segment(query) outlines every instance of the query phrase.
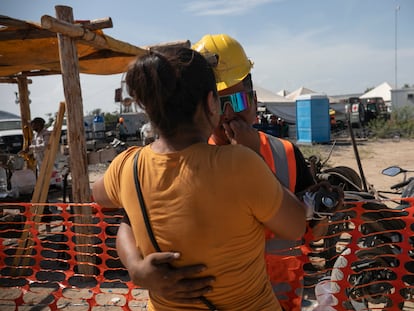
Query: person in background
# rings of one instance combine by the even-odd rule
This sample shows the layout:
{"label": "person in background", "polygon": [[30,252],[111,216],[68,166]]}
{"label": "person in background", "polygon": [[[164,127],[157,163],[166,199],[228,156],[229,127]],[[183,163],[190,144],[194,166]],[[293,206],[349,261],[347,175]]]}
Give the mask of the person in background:
{"label": "person in background", "polygon": [[39,174],[41,166],[43,162],[45,151],[49,141],[50,133],[45,127],[45,120],[39,117],[35,117],[30,123],[31,127],[34,132],[33,138],[31,143],[29,147],[29,151],[33,154],[36,161],[36,177]]}
{"label": "person in background", "polygon": [[119,140],[125,142],[127,141],[128,131],[123,117],[120,117],[118,120],[117,127],[116,125]]}
{"label": "person in background", "polygon": [[[214,128],[213,132],[209,139],[209,143],[215,145],[243,145],[258,153],[284,186],[301,197],[305,191],[311,187],[315,187],[315,182],[309,170],[303,155],[297,146],[287,140],[281,139],[257,130],[252,126],[256,119],[257,111],[257,101],[250,72],[253,65],[246,55],[243,48],[236,40],[225,34],[218,35],[206,35],[192,47],[207,58],[215,70],[218,91],[223,109],[218,126]],[[302,268],[300,241],[287,241],[274,236],[268,229],[266,235],[266,255],[267,269],[275,293],[279,298],[284,310],[300,310],[302,297],[300,291],[304,272]],[[182,301],[194,301],[197,296],[211,290],[211,283],[208,278],[199,278],[195,275],[205,265],[196,265],[170,270],[168,264],[178,259],[173,253],[158,254],[148,266],[140,265],[148,278],[139,280],[149,288],[158,291],[161,295]],[[134,242],[130,227],[127,219],[121,225],[118,232],[117,249],[120,257],[136,261],[140,260],[139,253],[132,254]],[[325,228],[320,222],[311,221],[315,236],[320,236]],[[166,274],[170,275],[167,283],[162,277]],[[258,182],[262,186],[260,178]]]}
{"label": "person in background", "polygon": [[[177,267],[203,262],[208,268],[198,276],[215,275],[214,288],[196,303],[186,303],[163,297],[150,289],[149,310],[205,310],[206,306],[211,310],[281,310],[265,271],[263,225],[280,237],[288,239],[298,239],[305,231],[305,207],[294,195],[277,180],[258,154],[246,147],[235,144],[216,146],[207,143],[212,131],[218,127],[221,116],[227,108],[227,102],[219,101],[212,68],[203,56],[196,51],[186,48],[167,48],[151,52],[137,59],[127,72],[126,81],[130,95],[138,102],[148,115],[159,136],[153,143],[144,147],[131,147],[113,160],[104,176],[93,185],[93,195],[97,203],[107,207],[124,207],[131,223],[137,248],[142,252],[145,261],[151,262],[155,249],[148,236],[135,191],[134,174],[138,174],[149,219],[150,225],[161,250],[181,252],[180,260],[174,263]],[[142,271],[139,262],[123,257],[123,262],[132,276],[139,281]],[[164,275],[164,280],[168,281],[168,275]]]}
{"label": "person in background", "polygon": [[289,136],[289,126],[287,122],[283,119],[281,119],[281,130],[282,136],[280,137],[284,138]]}
{"label": "person in background", "polygon": [[140,130],[140,134],[142,142],[142,146],[144,146],[151,143],[155,140],[156,135],[154,131],[153,127],[151,124],[151,122],[146,122],[148,123],[143,124]]}

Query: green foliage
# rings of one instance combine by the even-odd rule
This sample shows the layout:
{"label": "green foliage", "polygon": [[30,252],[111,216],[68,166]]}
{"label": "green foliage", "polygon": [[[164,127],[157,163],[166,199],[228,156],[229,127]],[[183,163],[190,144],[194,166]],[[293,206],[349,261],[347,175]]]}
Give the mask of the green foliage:
{"label": "green foliage", "polygon": [[403,138],[414,138],[414,107],[406,106],[401,108],[396,109],[391,113],[391,117],[389,120],[377,119],[371,121],[368,126],[371,136],[379,138],[391,138],[397,135]]}
{"label": "green foliage", "polygon": [[119,117],[119,113],[117,112],[113,112],[115,113],[105,113],[104,116],[105,123],[117,123]]}
{"label": "green foliage", "polygon": [[101,115],[102,110],[99,108],[92,110],[89,114],[89,115],[98,116],[96,115]]}
{"label": "green foliage", "polygon": [[46,116],[47,116],[47,120],[45,126],[47,128],[51,126],[55,118],[53,117],[52,113],[47,113]]}

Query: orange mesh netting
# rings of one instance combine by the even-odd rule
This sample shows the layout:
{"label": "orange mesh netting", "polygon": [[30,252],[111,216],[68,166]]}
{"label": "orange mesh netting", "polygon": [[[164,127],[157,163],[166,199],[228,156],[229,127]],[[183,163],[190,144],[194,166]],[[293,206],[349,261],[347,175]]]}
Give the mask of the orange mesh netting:
{"label": "orange mesh netting", "polygon": [[[106,310],[111,306],[110,310],[146,310],[147,292],[131,283],[127,272],[122,265],[115,250],[115,239],[119,223],[123,216],[122,212],[102,212],[98,206],[93,204],[81,205],[59,204],[49,205],[38,224],[33,223],[32,204],[28,203],[8,204],[0,205],[3,214],[0,224],[0,241],[1,245],[0,260],[0,310],[22,310],[23,306],[30,310],[98,310],[102,307]],[[96,212],[90,216],[75,214],[74,208],[93,208]],[[26,239],[22,240],[23,235]]]}
{"label": "orange mesh netting", "polygon": [[414,306],[414,285],[413,230],[414,197],[406,200],[408,208],[400,209],[392,209],[381,203],[375,201],[357,202],[349,202],[345,205],[345,209],[335,215],[329,224],[328,233],[322,241],[313,241],[309,232],[305,239],[305,243],[311,247],[303,267],[305,271],[304,286],[305,297],[312,301],[314,307],[305,310],[411,310]]}
{"label": "orange mesh netting", "polygon": [[[118,227],[123,216],[122,211],[104,212],[95,204],[50,204],[38,222],[33,222],[35,210],[31,203],[0,203],[1,214],[0,231],[0,310],[146,310],[147,291],[132,284],[115,251],[115,240]],[[403,210],[392,210],[377,202],[351,202],[329,222],[328,234],[323,239],[315,242],[309,232],[304,238],[308,256],[302,256],[305,273],[303,290],[305,299],[303,310],[369,310],[408,310],[414,303],[412,296],[414,292],[414,261],[412,257],[414,199],[408,199],[410,206]],[[78,209],[93,209],[94,213],[87,217]]]}

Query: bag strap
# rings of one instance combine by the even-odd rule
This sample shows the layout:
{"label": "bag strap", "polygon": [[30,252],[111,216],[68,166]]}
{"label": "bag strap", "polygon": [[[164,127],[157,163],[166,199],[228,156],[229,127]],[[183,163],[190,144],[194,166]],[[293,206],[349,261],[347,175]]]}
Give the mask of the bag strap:
{"label": "bag strap", "polygon": [[[144,200],[139,180],[138,175],[138,170],[137,163],[138,159],[141,149],[136,152],[134,159],[134,167],[133,165],[134,173],[134,180],[138,197],[140,204],[142,213],[147,231],[150,239],[153,246],[157,252],[162,252],[155,238],[151,225]],[[198,299],[208,307],[210,311],[218,311],[214,304],[209,301],[208,299],[201,295]]]}
{"label": "bag strap", "polygon": [[146,228],[150,239],[153,246],[157,252],[161,252],[161,250],[155,238],[148,215],[141,188],[138,176],[137,161],[140,153],[140,149],[134,156],[134,180],[136,188],[136,189],[140,203],[142,213]]}

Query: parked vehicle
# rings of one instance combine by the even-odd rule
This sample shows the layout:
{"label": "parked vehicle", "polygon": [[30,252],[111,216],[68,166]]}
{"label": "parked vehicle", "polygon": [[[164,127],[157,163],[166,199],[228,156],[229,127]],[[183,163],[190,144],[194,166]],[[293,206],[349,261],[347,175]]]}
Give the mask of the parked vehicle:
{"label": "parked vehicle", "polygon": [[16,154],[22,150],[23,142],[23,137],[22,130],[21,119],[17,118],[9,118],[7,119],[0,119],[0,153],[7,153]]}
{"label": "parked vehicle", "polygon": [[370,98],[362,99],[361,102],[364,108],[365,114],[365,123],[367,123],[374,119],[381,118],[385,120],[389,119],[390,115],[384,101],[382,97],[374,97]]}
{"label": "parked vehicle", "polygon": [[365,126],[366,120],[365,115],[366,117],[366,115],[364,106],[361,101],[358,97],[351,97],[346,100],[346,110],[348,115],[349,115],[351,126],[354,127],[358,128],[363,127],[364,124]]}
{"label": "parked vehicle", "polygon": [[376,97],[361,99],[358,97],[350,97],[339,103],[331,104],[331,107],[334,111],[331,122],[333,130],[342,130],[351,123],[352,128],[359,129],[356,133],[360,136],[364,133],[360,133],[368,124],[372,120],[380,118],[386,120],[390,119],[390,113],[382,97]]}

